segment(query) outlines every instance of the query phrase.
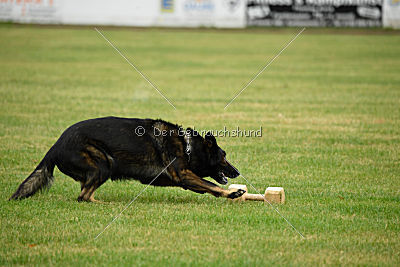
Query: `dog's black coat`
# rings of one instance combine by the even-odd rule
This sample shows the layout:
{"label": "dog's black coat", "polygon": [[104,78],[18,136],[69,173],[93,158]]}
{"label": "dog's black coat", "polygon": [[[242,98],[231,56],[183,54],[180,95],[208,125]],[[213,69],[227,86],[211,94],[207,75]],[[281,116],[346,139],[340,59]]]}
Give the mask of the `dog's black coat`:
{"label": "dog's black coat", "polygon": [[50,186],[53,179],[53,172],[55,165],[62,172],[81,183],[81,193],[77,199],[86,201],[93,200],[93,192],[108,179],[135,179],[145,184],[149,184],[155,177],[159,175],[151,184],[157,186],[179,186],[200,193],[210,193],[216,196],[235,198],[240,196],[245,192],[241,190],[232,192],[221,188],[214,184],[201,178],[209,176],[223,184],[227,183],[226,177],[235,178],[240,174],[225,158],[226,153],[218,146],[213,135],[208,133],[204,138],[195,131],[189,128],[185,130],[178,126],[161,120],[108,117],[88,120],[77,123],[67,129],[50,149],[34,171],[19,187],[10,199],[19,199],[31,196],[41,189]]}

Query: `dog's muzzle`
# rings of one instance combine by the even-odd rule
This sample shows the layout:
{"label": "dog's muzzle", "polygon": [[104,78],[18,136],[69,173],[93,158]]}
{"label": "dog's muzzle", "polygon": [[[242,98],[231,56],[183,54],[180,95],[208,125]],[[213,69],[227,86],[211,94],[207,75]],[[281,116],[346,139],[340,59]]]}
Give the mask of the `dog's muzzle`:
{"label": "dog's muzzle", "polygon": [[216,178],[214,178],[218,183],[224,185],[228,183],[228,180],[223,171],[219,171]]}
{"label": "dog's muzzle", "polygon": [[219,183],[223,185],[227,184],[228,182],[228,178],[235,178],[240,175],[240,172],[232,165],[227,161],[226,160],[227,165],[218,170],[216,177],[211,177],[213,178]]}

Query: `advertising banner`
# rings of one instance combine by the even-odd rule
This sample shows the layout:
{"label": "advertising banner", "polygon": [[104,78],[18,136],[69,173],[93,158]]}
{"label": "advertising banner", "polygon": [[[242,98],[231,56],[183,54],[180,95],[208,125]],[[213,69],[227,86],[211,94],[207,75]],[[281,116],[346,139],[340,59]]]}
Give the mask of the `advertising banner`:
{"label": "advertising banner", "polygon": [[400,0],[382,0],[384,1],[383,6],[383,26],[386,27],[390,27],[398,29],[400,29]]}
{"label": "advertising banner", "polygon": [[242,28],[246,26],[245,12],[246,6],[246,0],[161,0],[161,9],[160,16],[158,16],[156,24],[160,26],[181,27],[200,27],[202,26],[207,27]]}
{"label": "advertising banner", "polygon": [[128,0],[116,0],[112,1],[104,0],[0,0],[0,21],[10,21],[24,23],[63,24],[96,25],[149,26],[188,27],[223,27],[240,28],[246,26],[245,12],[246,8],[246,0]]}
{"label": "advertising banner", "polygon": [[303,26],[307,27],[318,26],[349,27],[378,27],[382,26],[382,0],[249,0],[247,6],[247,13],[248,25],[271,26]]}
{"label": "advertising banner", "polygon": [[59,23],[61,15],[60,12],[60,1],[55,0],[51,0],[33,1],[0,0],[0,21],[10,21],[22,23],[42,23],[44,24]]}
{"label": "advertising banner", "polygon": [[116,0],[112,1],[106,0],[0,0],[0,21],[9,21],[21,23],[95,25],[115,25],[149,27],[153,26],[168,27],[207,27],[230,28],[242,28],[248,26],[302,26],[309,27],[313,26],[354,27],[387,27],[400,28],[400,0],[144,0]]}

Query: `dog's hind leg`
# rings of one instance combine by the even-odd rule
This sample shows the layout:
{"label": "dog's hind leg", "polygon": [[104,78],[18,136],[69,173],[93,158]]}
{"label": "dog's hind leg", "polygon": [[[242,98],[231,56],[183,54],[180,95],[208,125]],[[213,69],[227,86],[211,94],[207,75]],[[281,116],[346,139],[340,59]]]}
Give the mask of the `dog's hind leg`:
{"label": "dog's hind leg", "polygon": [[104,203],[104,202],[94,199],[94,190],[93,192],[89,198],[90,203],[91,202],[100,203]]}
{"label": "dog's hind leg", "polygon": [[109,177],[111,173],[111,166],[112,162],[110,157],[102,151],[97,148],[93,146],[88,146],[86,151],[82,154],[87,162],[88,170],[86,173],[85,178],[83,182],[81,182],[81,192],[78,198],[78,201],[86,201],[97,202],[94,198],[94,194],[95,190],[103,184]]}
{"label": "dog's hind leg", "polygon": [[[96,200],[94,197],[95,190],[101,186],[107,179],[109,177],[105,176],[105,177],[100,175],[100,178],[95,178],[95,182],[89,187],[86,187],[86,190],[82,196],[82,200],[85,201],[99,203],[104,203],[104,202]],[[82,195],[82,192],[81,193]]]}
{"label": "dog's hind leg", "polygon": [[78,201],[98,202],[102,202],[95,199],[94,198],[94,193],[98,186],[92,185],[92,186],[88,188],[84,188],[81,192],[80,196],[78,197]]}
{"label": "dog's hind leg", "polygon": [[84,201],[97,202],[94,198],[94,194],[95,190],[103,184],[103,183],[108,179],[101,176],[98,171],[95,171],[87,176],[87,181],[83,186],[82,190],[78,198],[78,201]]}
{"label": "dog's hind leg", "polygon": [[86,179],[86,183],[80,183],[83,184],[81,192],[78,198],[78,201],[84,201],[97,202],[94,198],[94,194],[95,190],[103,184],[108,178],[108,172],[104,172],[101,167],[99,167],[87,173]]}

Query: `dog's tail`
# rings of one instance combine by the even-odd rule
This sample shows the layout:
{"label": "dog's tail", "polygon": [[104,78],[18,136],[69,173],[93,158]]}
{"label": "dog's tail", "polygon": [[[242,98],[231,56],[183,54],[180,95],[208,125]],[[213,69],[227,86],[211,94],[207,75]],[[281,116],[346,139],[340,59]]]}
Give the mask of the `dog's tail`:
{"label": "dog's tail", "polygon": [[53,148],[51,148],[36,168],[21,184],[13,195],[8,199],[10,200],[27,198],[33,195],[38,191],[46,188],[50,188],[54,178],[53,173],[55,165],[52,158],[52,154]]}

